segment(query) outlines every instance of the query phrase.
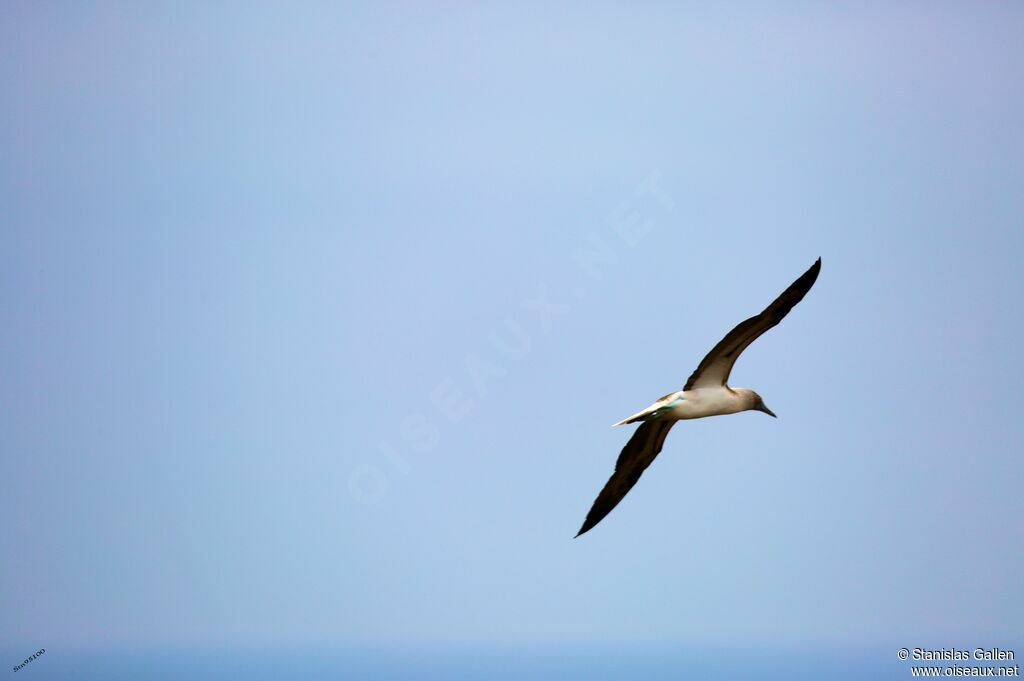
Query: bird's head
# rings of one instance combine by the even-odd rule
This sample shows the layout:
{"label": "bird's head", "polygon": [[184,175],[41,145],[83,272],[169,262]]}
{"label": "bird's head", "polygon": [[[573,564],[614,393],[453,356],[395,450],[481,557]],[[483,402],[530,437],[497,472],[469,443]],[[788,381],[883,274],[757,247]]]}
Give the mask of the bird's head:
{"label": "bird's head", "polygon": [[775,418],[776,416],[765,404],[761,396],[752,390],[747,389],[743,391],[748,403],[747,410],[757,410]]}

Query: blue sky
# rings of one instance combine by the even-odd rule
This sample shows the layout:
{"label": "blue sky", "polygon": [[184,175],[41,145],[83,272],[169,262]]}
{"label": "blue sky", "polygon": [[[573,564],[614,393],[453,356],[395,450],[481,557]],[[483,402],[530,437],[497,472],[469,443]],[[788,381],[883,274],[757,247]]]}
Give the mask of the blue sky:
{"label": "blue sky", "polygon": [[[1022,9],[1008,3],[866,3],[855,6],[674,4],[498,7],[449,4],[50,4],[11,2],[0,8],[0,401],[0,512],[0,638],[15,649],[214,646],[619,646],[716,647],[970,646],[1021,643],[1024,596],[1021,383],[1021,183],[1024,178]],[[628,498],[591,534],[571,539],[630,432],[608,426],[680,386],[705,353],[733,324],[758,311],[821,255],[822,277],[802,304],[742,356],[731,382],[758,390],[780,419],[753,413],[683,424]]]}

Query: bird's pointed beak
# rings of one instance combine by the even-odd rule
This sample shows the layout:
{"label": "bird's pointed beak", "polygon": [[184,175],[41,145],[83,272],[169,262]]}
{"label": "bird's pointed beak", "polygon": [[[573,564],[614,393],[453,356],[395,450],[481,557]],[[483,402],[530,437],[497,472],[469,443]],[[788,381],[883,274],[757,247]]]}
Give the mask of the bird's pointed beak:
{"label": "bird's pointed beak", "polygon": [[757,409],[762,412],[772,417],[777,418],[776,414],[773,412],[762,403]]}

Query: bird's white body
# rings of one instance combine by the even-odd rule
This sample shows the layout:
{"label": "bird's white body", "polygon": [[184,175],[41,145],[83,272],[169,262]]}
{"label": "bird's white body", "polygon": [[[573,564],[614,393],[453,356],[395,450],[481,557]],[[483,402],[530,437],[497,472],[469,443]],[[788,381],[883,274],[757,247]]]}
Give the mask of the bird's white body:
{"label": "bird's white body", "polygon": [[711,388],[704,388],[682,391],[678,395],[683,399],[670,412],[671,416],[681,420],[700,418],[717,415],[733,414],[748,409],[751,401],[746,390],[741,388],[733,389],[726,386]]}
{"label": "bird's white body", "polygon": [[664,396],[644,410],[613,425],[621,425],[654,417],[673,420],[683,420],[700,418],[717,415],[731,414],[750,409],[753,401],[753,392],[744,388],[731,388],[727,386],[716,386],[679,391]]}

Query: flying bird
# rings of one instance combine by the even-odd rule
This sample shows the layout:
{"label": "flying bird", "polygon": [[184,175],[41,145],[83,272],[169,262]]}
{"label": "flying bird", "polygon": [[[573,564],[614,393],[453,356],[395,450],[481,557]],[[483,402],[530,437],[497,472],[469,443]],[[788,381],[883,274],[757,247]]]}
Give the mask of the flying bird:
{"label": "flying bird", "polygon": [[811,267],[759,314],[738,324],[707,354],[681,390],[664,396],[642,411],[619,422],[615,426],[642,422],[619,455],[614,472],[595,500],[577,536],[584,534],[606,517],[633,487],[661,450],[668,432],[677,421],[756,410],[775,417],[759,395],[751,389],[730,387],[727,383],[732,368],[740,354],[755,340],[768,330],[777,325],[814,285],[820,271],[821,261],[820,256]]}

